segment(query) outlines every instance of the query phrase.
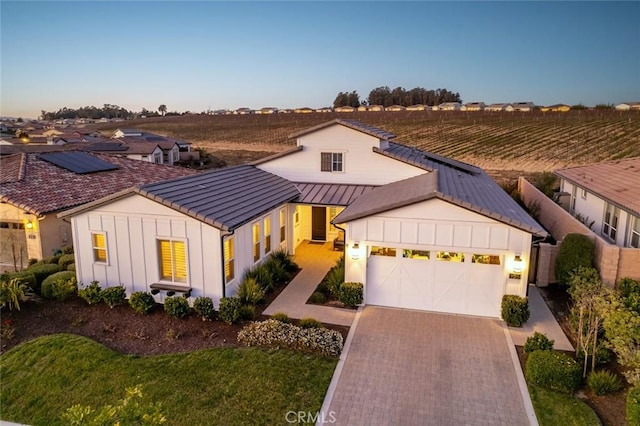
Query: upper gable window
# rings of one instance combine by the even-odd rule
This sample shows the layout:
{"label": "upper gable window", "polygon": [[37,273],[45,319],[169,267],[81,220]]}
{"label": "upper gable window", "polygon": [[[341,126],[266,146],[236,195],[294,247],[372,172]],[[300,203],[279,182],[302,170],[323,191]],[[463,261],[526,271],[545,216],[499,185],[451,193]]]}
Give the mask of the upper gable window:
{"label": "upper gable window", "polygon": [[321,152],[321,171],[326,172],[343,172],[343,153],[337,153]]}

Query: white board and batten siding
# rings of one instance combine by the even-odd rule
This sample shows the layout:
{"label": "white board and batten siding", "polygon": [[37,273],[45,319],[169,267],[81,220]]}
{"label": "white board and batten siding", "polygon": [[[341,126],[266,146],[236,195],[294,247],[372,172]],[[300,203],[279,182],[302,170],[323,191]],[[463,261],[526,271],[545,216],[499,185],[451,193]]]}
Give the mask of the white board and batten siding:
{"label": "white board and batten siding", "polygon": [[[192,288],[191,301],[199,296],[211,297],[216,305],[223,296],[222,281],[222,264],[221,231],[213,227],[139,195],[135,194],[71,217],[76,254],[78,282],[86,285],[95,280],[104,288],[123,284],[129,294],[138,291],[150,291],[150,284],[161,282],[158,248],[158,239],[170,239],[185,241],[187,256],[187,282],[183,286]],[[252,249],[252,221],[235,230],[235,279],[228,283],[225,290],[227,297],[234,294],[243,269],[254,264]],[[94,262],[91,233],[100,231],[106,235],[107,249],[107,263]],[[273,250],[279,247],[279,208],[270,212]],[[163,302],[165,292],[161,292],[155,297],[158,302]],[[261,248],[265,246],[261,235]]]}
{"label": "white board and batten siding", "polygon": [[[302,151],[297,152],[262,163],[256,167],[283,177],[294,182],[306,182],[329,183],[375,185],[381,185],[423,174],[425,170],[384,156],[373,151],[373,147],[382,148],[381,144],[387,143],[377,138],[355,130],[337,124],[299,137],[297,144],[303,147]],[[322,152],[343,153],[343,172],[321,172],[321,156]]]}
{"label": "white board and batten siding", "polygon": [[[349,254],[346,259],[346,281],[362,282],[365,287],[365,303],[406,308],[495,317],[499,317],[499,310],[502,294],[526,295],[527,270],[522,271],[520,280],[509,279],[511,263],[516,254],[520,255],[528,266],[531,241],[531,234],[441,200],[434,199],[349,222],[347,229],[347,243],[360,242],[360,257],[354,261]],[[500,256],[500,265],[474,264],[471,259],[474,254]],[[464,253],[464,262],[449,262],[436,260],[437,252]],[[395,257],[371,255],[371,248],[377,246],[397,249]],[[403,250],[430,251],[429,259],[418,259],[403,258]]]}

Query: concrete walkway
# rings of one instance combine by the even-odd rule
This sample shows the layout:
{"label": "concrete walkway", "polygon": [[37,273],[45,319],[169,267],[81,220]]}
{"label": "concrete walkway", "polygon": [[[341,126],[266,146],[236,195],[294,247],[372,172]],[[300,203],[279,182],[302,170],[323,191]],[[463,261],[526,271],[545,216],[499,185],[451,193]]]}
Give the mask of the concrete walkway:
{"label": "concrete walkway", "polygon": [[342,356],[322,408],[325,418],[334,417],[337,425],[535,425],[537,421],[523,380],[519,375],[509,350],[513,350],[501,320],[366,306],[359,314],[351,330]]}
{"label": "concrete walkway", "polygon": [[533,335],[535,331],[545,334],[549,339],[554,340],[554,349],[566,351],[574,351],[573,347],[561,328],[535,285],[530,285],[528,294],[529,306],[531,314],[530,319],[521,328],[509,327],[509,331],[514,344],[520,346],[524,346],[527,338]]}
{"label": "concrete walkway", "polygon": [[296,248],[296,253],[293,259],[302,269],[292,281],[264,311],[263,315],[273,315],[279,312],[285,313],[291,318],[297,319],[311,317],[323,323],[347,326],[351,326],[356,314],[356,310],[306,304],[306,302],[329,270],[342,255],[342,251],[332,251],[330,242],[322,244],[309,243],[305,241]]}

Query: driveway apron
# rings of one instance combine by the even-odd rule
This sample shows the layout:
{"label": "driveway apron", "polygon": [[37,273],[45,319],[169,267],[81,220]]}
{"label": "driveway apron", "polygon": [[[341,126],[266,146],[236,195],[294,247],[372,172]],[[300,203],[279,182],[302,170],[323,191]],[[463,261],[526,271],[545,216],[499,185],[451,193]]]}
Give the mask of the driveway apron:
{"label": "driveway apron", "polygon": [[337,425],[528,425],[529,423],[503,327],[498,320],[367,306],[361,314],[329,406]]}

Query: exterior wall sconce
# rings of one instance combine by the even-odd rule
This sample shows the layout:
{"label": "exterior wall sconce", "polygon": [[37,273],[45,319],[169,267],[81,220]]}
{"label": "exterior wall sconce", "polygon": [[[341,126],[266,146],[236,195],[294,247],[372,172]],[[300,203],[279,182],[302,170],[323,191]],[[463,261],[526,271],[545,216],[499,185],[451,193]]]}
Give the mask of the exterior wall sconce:
{"label": "exterior wall sconce", "polygon": [[34,225],[32,221],[30,220],[28,220],[25,225],[26,229],[29,229],[30,230],[34,228]]}
{"label": "exterior wall sconce", "polygon": [[511,268],[513,273],[518,274],[522,273],[524,269],[524,262],[522,259],[520,254],[516,254],[516,255],[512,262]]}
{"label": "exterior wall sconce", "polygon": [[353,260],[358,260],[359,258],[360,252],[359,243],[357,242],[355,242],[351,247],[349,251],[350,255]]}

